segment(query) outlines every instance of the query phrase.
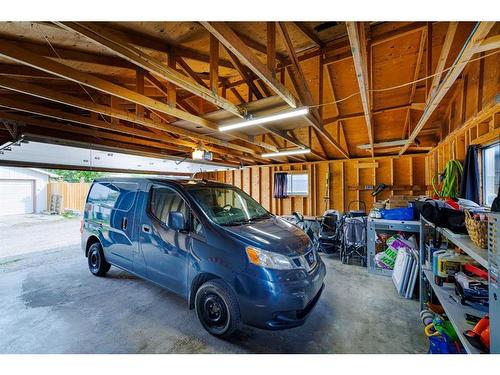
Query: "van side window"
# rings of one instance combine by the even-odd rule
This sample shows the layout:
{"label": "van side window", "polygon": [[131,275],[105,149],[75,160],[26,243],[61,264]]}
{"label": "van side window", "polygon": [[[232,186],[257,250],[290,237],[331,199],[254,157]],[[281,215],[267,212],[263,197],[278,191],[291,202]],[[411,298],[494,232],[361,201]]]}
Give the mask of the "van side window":
{"label": "van side window", "polygon": [[120,193],[118,188],[112,184],[108,183],[95,183],[92,188],[89,194],[88,201],[91,203],[106,206],[113,208],[118,198]]}
{"label": "van side window", "polygon": [[134,183],[123,183],[122,182],[113,184],[120,190],[120,195],[115,204],[115,208],[119,210],[127,211],[131,209],[135,200],[137,193],[138,188],[138,184]]}
{"label": "van side window", "polygon": [[166,225],[168,217],[170,211],[179,211],[183,213],[186,220],[188,219],[188,209],[184,201],[180,195],[174,191],[168,188],[158,187],[153,187],[151,190],[150,211],[155,217]]}

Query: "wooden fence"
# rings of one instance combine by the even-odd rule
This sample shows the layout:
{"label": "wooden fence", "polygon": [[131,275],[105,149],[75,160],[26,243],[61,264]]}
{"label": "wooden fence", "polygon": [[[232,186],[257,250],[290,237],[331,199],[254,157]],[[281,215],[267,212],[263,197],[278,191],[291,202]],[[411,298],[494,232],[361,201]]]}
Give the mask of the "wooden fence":
{"label": "wooden fence", "polygon": [[91,184],[82,182],[78,183],[60,182],[49,182],[47,189],[47,201],[49,206],[50,204],[52,194],[53,195],[58,195],[62,196],[62,213],[66,209],[77,210],[75,211],[83,212],[85,201]]}

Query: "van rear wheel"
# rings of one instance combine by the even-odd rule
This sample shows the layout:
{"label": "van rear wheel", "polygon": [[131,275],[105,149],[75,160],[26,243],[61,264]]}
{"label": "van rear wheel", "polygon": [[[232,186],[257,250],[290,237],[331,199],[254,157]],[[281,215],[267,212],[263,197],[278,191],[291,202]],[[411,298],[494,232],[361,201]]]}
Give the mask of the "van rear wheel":
{"label": "van rear wheel", "polygon": [[88,264],[90,272],[94,275],[99,276],[104,276],[109,270],[112,265],[105,260],[104,255],[102,248],[100,244],[96,242],[90,246],[88,253]]}
{"label": "van rear wheel", "polygon": [[217,337],[224,338],[229,336],[237,330],[241,325],[241,318],[239,306],[237,299],[233,291],[220,279],[213,279],[203,284],[198,290],[195,297],[195,307],[197,316],[204,328],[211,334]]}

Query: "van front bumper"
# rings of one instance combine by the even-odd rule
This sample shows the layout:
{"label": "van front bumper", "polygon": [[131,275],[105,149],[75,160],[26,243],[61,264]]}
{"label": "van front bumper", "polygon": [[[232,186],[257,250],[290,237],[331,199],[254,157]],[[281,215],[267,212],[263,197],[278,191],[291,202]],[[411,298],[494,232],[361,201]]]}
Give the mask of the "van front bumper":
{"label": "van front bumper", "polygon": [[326,267],[320,259],[315,269],[304,279],[295,281],[279,282],[271,282],[246,275],[238,281],[242,282],[237,289],[243,323],[259,328],[271,330],[277,330],[295,327],[304,324],[319,300],[324,288],[323,280],[326,274]]}

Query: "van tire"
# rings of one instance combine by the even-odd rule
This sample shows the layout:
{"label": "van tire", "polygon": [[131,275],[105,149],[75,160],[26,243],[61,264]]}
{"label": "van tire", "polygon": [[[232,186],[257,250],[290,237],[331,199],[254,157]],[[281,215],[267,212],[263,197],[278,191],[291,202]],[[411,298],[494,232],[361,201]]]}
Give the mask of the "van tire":
{"label": "van tire", "polygon": [[89,247],[88,254],[88,263],[89,269],[92,274],[96,276],[103,276],[110,270],[111,264],[106,261],[104,255],[102,248],[100,243],[96,242]]}
{"label": "van tire", "polygon": [[211,334],[219,338],[224,338],[228,337],[241,327],[241,317],[239,305],[235,294],[227,284],[220,279],[213,279],[202,284],[196,293],[195,300],[195,308],[198,319],[204,328]]}

